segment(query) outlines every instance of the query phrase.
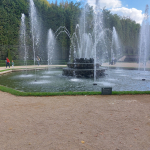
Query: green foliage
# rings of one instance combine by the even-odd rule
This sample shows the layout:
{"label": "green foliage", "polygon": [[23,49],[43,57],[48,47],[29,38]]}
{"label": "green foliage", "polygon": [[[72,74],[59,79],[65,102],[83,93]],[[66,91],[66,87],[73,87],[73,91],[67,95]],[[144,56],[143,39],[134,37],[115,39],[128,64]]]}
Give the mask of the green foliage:
{"label": "green foliage", "polygon": [[138,54],[138,40],[140,28],[140,24],[138,24],[134,21],[129,18],[127,18],[121,17],[116,14],[112,14],[110,13],[112,12],[105,9],[103,11],[104,25],[105,27],[111,29],[111,31],[113,27],[115,27],[118,34],[121,42],[123,46],[122,48],[123,50],[123,54],[121,55],[129,55]]}
{"label": "green foliage", "polygon": [[11,63],[12,61],[12,57],[10,53],[10,50],[8,48],[8,58],[10,61]]}
{"label": "green foliage", "polygon": [[[57,1],[54,5],[54,3],[50,3],[48,6],[46,3],[42,3],[41,0],[36,0],[34,1],[39,14],[40,19],[41,17],[42,23],[42,24],[44,24],[43,38],[44,36],[42,44],[43,43],[45,43],[42,47],[44,48],[44,45],[46,45],[45,41],[45,38],[47,38],[47,30],[51,28],[55,33],[60,26],[64,26],[67,28],[71,35],[74,33],[76,24],[78,23],[81,10],[80,7],[80,3],[76,3],[65,1],[67,2],[63,2],[63,0],[61,3],[57,4]],[[64,33],[63,33],[58,36],[57,40],[58,46],[57,44],[57,49],[55,49],[56,58],[54,59],[60,59],[68,61],[69,56],[70,44],[70,40],[68,36]]]}
{"label": "green foliage", "polygon": [[5,70],[0,70],[0,72],[4,72],[12,69],[7,69]]}
{"label": "green foliage", "polygon": [[0,48],[0,52],[2,53],[1,58],[5,59],[6,55],[7,55],[7,51],[10,51],[10,53],[13,53],[13,56],[14,58],[16,54],[17,56],[18,50],[19,49],[15,48],[14,49],[15,45],[18,45],[18,39],[19,35],[20,23],[21,13],[25,13],[26,14],[28,13],[27,4],[28,4],[26,0],[1,0],[0,3],[0,45],[2,45],[7,47],[3,50],[2,46]]}
{"label": "green foliage", "polygon": [[[0,59],[5,59],[5,58],[9,49],[13,60],[19,59],[19,51],[18,53],[19,45],[19,34],[21,19],[21,13],[25,14],[27,18],[26,20],[27,24],[27,32],[29,39],[31,36],[29,30],[30,25],[29,22],[29,0],[0,0]],[[46,0],[34,0],[36,7],[38,11],[38,16],[41,23],[42,21],[42,41],[40,47],[46,50],[46,44],[47,32],[50,27],[55,33],[59,26],[64,26],[67,28],[71,35],[74,33],[76,25],[79,23],[79,18],[81,14],[82,6],[80,2],[73,3],[72,1],[63,1],[58,4],[57,1],[54,3],[50,3]],[[128,18],[123,18],[115,14],[112,14],[110,10],[103,9],[103,13],[104,24],[105,28],[112,30],[113,26],[115,27],[118,33],[123,46],[123,50],[124,54],[138,54],[138,40],[140,25],[135,23],[134,21]],[[68,61],[69,56],[70,42],[69,37],[65,34],[60,34],[57,39],[58,43],[55,53],[57,57],[55,59]],[[90,13],[87,19],[87,24],[91,24],[93,17]],[[28,39],[27,43],[30,47],[29,48],[29,52],[32,53],[31,41],[30,43]],[[90,12],[93,12],[93,8],[88,5]],[[92,25],[89,31],[91,33]]]}

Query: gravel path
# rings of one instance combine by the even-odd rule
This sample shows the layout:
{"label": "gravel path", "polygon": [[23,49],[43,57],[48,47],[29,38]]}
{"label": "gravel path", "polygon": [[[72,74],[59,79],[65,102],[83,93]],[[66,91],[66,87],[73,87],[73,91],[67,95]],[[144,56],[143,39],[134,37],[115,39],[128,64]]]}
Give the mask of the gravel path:
{"label": "gravel path", "polygon": [[[120,67],[124,68],[125,67],[138,69],[139,65],[138,63],[134,63],[122,62],[124,63],[120,62],[118,62],[114,65],[109,65],[109,63],[103,63],[102,66],[105,67],[111,67],[109,68],[114,67]],[[35,67],[38,68],[44,68],[49,66],[46,65],[41,65],[39,66],[35,65],[37,66],[32,65],[28,65],[27,68],[30,69]],[[14,68],[11,66],[10,65],[10,69],[18,69],[23,68],[21,69],[26,69],[26,66],[14,66]],[[49,67],[53,68],[58,67],[68,67],[65,65],[50,65]],[[150,68],[150,61],[148,61],[146,65],[146,68]],[[0,72],[2,70],[6,70],[6,69],[5,65],[4,67],[0,67]],[[141,66],[140,64],[141,68],[145,67],[141,64]],[[7,69],[9,69],[8,66]]]}
{"label": "gravel path", "polygon": [[106,96],[67,96],[43,97],[18,97],[4,92],[0,92],[0,150],[150,150],[150,95],[142,95]]}

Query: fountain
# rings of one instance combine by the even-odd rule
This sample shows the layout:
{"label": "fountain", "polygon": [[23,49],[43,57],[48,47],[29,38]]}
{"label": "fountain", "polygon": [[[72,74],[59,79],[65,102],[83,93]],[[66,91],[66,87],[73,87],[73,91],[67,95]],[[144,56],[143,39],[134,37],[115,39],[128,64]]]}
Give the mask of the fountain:
{"label": "fountain", "polygon": [[[36,55],[36,50],[37,50],[39,45],[38,45],[40,41],[40,24],[38,20],[36,8],[34,3],[33,0],[30,0],[29,2],[29,6],[30,10],[29,8],[30,20],[31,31],[32,37],[32,47],[33,51],[34,65],[35,67]],[[36,66],[35,68],[35,82],[36,80]]]}
{"label": "fountain", "polygon": [[52,64],[52,60],[54,55],[55,43],[55,39],[53,31],[50,29],[49,28],[48,35],[47,45],[48,57],[48,66]]}
{"label": "fountain", "polygon": [[148,62],[148,59],[150,47],[149,38],[150,40],[149,21],[149,17],[148,10],[149,8],[147,4],[146,7],[144,17],[141,28],[140,32],[139,51],[139,69],[143,68],[144,72],[145,71],[147,60]]}
{"label": "fountain", "polygon": [[[70,39],[71,42],[69,59],[70,61],[69,63],[67,63],[68,68],[63,68],[63,72],[62,74],[66,76],[75,76],[79,78],[79,77],[83,77],[94,78],[94,59],[89,57],[92,56],[93,56],[93,51],[92,44],[94,44],[90,41],[92,40],[90,34],[85,33],[81,36],[83,37],[77,37],[77,30],[79,27],[79,25],[77,24],[75,33],[71,36],[68,30],[64,26],[60,26],[55,33],[55,39],[62,33],[66,33]],[[100,65],[99,63],[96,63],[96,73],[97,77],[99,77],[104,75],[105,70],[104,68],[100,68],[99,69]],[[76,52],[76,51],[76,46],[78,50],[78,52]],[[73,51],[72,53],[72,49],[73,47]],[[70,62],[72,61],[73,59],[73,62]]]}
{"label": "fountain", "polygon": [[117,32],[116,31],[115,27],[113,27],[112,37],[111,50],[111,60],[110,64],[112,64],[112,65],[116,63],[117,59],[119,59],[121,55],[120,44],[120,43]]}
{"label": "fountain", "polygon": [[[64,68],[63,71],[63,75],[69,76],[84,77],[90,77],[94,78],[94,82],[95,84],[97,78],[101,76],[106,75],[104,73],[106,69],[102,67],[101,66],[102,62],[108,61],[108,59],[117,60],[120,56],[121,55],[120,48],[120,44],[118,36],[115,27],[113,27],[113,31],[104,27],[103,22],[103,13],[101,12],[100,5],[99,1],[97,0],[95,4],[96,6],[94,10],[95,11],[91,11],[88,5],[86,3],[85,5],[81,15],[80,22],[80,23],[76,25],[76,28],[74,33],[71,38],[70,33],[69,36],[71,40],[70,58],[70,62],[67,64],[68,68]],[[112,34],[111,38],[107,36]],[[89,17],[92,21],[88,21]],[[68,31],[65,32],[68,34]]]}
{"label": "fountain", "polygon": [[[107,50],[109,49],[106,43],[108,39],[107,34],[107,32],[111,32],[113,41],[112,42],[111,51],[113,51],[114,43],[118,40],[117,38],[117,34],[115,28],[113,28],[113,32],[108,29],[105,29],[103,25],[103,15],[101,11],[99,1],[97,0],[95,4],[97,4],[93,12],[90,8],[86,3],[80,19],[80,23],[76,25],[75,33],[71,36],[69,32],[66,28],[67,27],[60,26],[56,32],[55,31],[55,35],[51,29],[49,29],[48,34],[47,46],[48,66],[53,63],[52,62],[52,58],[54,57],[55,41],[57,38],[62,32],[67,34],[71,41],[69,60],[68,67],[63,69],[63,75],[69,76],[84,77],[90,77],[94,78],[94,82],[96,82],[96,78],[105,75],[104,73],[106,69],[101,67],[102,60],[107,56],[103,55],[108,55],[109,51]],[[37,49],[39,43],[40,37],[39,26],[36,26],[37,24],[39,25],[39,23],[37,17],[37,13],[33,0],[30,0],[30,21],[31,25],[32,43],[34,59],[34,65],[35,65]],[[90,17],[90,25],[88,20]],[[35,76],[36,74],[36,66],[35,68]],[[35,77],[35,82],[36,80],[36,75]]]}
{"label": "fountain", "polygon": [[21,17],[21,22],[20,35],[20,39],[21,45],[20,43],[21,47],[22,48],[20,48],[22,53],[24,53],[24,55],[22,54],[19,55],[24,56],[24,64],[26,67],[26,74],[27,72],[27,54],[26,39],[26,27],[25,20],[25,16],[23,13]]}
{"label": "fountain", "polygon": [[[79,78],[80,77],[94,78],[94,68],[95,64],[94,63],[94,59],[92,58],[89,59],[85,58],[86,59],[82,58],[75,58],[73,63],[69,63],[67,64],[68,68],[63,68],[63,75],[68,76],[74,76]],[[97,63],[96,66],[96,76],[97,78],[101,76],[104,76],[105,69],[99,68],[100,64]]]}
{"label": "fountain", "polygon": [[[105,47],[106,47],[106,31],[107,31],[111,32],[109,30],[104,28],[102,20],[103,20],[103,16],[100,7],[99,1],[96,1],[96,7],[94,11],[94,12],[90,10],[88,5],[86,3],[84,8],[85,9],[83,9],[79,24],[77,24],[75,31],[71,38],[71,46],[70,53],[70,57],[72,62],[67,63],[68,68],[64,68],[63,71],[63,75],[69,76],[84,77],[90,77],[94,78],[94,82],[96,82],[96,78],[97,78],[104,75],[105,69],[101,67],[101,63],[97,61],[97,58],[101,57],[102,53],[104,53],[102,49],[103,42]],[[87,21],[92,15],[92,20],[90,23]],[[99,50],[100,52],[98,56],[98,54]]]}
{"label": "fountain", "polygon": [[[150,90],[149,82],[144,82],[137,78],[138,70],[125,70],[106,69],[101,67],[101,63],[112,58],[119,58],[118,54],[120,54],[120,46],[118,43],[119,39],[114,26],[113,31],[104,28],[103,23],[103,16],[100,10],[99,2],[96,0],[96,7],[93,13],[88,9],[88,5],[86,5],[81,16],[80,23],[76,25],[75,31],[73,35],[70,35],[69,31],[63,26],[59,27],[57,31],[54,34],[50,28],[47,35],[48,39],[47,44],[48,66],[52,63],[52,58],[54,57],[55,41],[61,33],[66,33],[70,39],[71,42],[69,59],[68,68],[63,69],[63,73],[68,76],[62,76],[62,70],[49,68],[51,71],[44,70],[40,70],[36,72],[27,70],[28,75],[23,75],[22,72],[14,72],[0,77],[0,81],[1,85],[7,86],[12,88],[18,90],[26,92],[53,92],[76,91],[100,91],[100,89],[106,86],[111,86],[113,89],[113,91],[145,91]],[[32,42],[33,51],[34,59],[34,66],[35,64],[35,57],[38,53],[38,47],[40,40],[40,27],[38,22],[36,9],[34,5],[33,0],[30,0],[30,15]],[[149,38],[146,31],[150,29],[141,29],[141,54],[143,54],[143,45],[148,45],[147,38]],[[22,37],[22,46],[26,46],[25,17],[22,13],[21,33]],[[145,74],[143,74],[143,80],[150,81],[150,73],[148,72]],[[27,55],[27,50],[25,47],[24,52],[26,61]],[[104,77],[103,75],[109,73],[109,78]],[[94,77],[94,85],[96,81],[97,86],[92,86]],[[92,21],[88,22],[89,16]],[[108,32],[111,37],[106,36]],[[34,77],[37,82],[32,81]],[[144,28],[148,25],[143,25]],[[80,77],[82,78],[75,78]]]}

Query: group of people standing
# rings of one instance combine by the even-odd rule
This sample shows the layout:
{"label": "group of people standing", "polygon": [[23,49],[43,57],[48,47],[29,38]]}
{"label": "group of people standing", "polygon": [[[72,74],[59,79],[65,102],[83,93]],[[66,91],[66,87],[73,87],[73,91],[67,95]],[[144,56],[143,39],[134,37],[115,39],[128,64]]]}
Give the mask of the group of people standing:
{"label": "group of people standing", "polygon": [[[6,69],[7,67],[8,65],[10,69],[10,61],[7,56],[5,61],[6,63]],[[12,59],[12,67],[14,67],[14,63]]]}
{"label": "group of people standing", "polygon": [[[6,63],[6,69],[7,67],[8,65],[10,69],[10,61],[7,56],[5,61]],[[39,67],[41,60],[41,59],[38,55],[36,59]],[[12,67],[14,67],[14,61],[12,59]]]}

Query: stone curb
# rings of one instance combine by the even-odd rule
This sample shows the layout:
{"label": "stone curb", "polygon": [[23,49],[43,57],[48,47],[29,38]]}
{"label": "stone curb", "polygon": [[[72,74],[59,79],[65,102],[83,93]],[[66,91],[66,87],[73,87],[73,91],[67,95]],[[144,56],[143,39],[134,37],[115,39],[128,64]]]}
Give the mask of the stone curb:
{"label": "stone curb", "polygon": [[6,74],[12,72],[12,70],[10,70],[6,71],[0,72],[0,75]]}

